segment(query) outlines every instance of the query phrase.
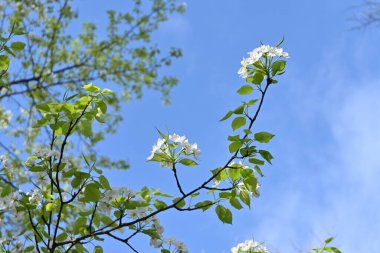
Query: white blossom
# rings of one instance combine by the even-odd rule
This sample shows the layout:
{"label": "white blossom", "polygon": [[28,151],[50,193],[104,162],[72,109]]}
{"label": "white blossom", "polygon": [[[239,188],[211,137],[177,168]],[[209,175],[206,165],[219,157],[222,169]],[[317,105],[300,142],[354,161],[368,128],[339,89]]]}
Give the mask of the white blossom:
{"label": "white blossom", "polygon": [[18,193],[14,192],[4,197],[0,197],[0,211],[4,211],[9,210],[15,207],[15,203],[17,200],[18,199],[17,194]]}
{"label": "white blossom", "polygon": [[161,239],[157,239],[151,238],[150,241],[150,245],[155,248],[160,248],[162,246],[163,242]]}
{"label": "white blossom", "polygon": [[182,242],[177,240],[173,237],[165,239],[165,242],[174,246],[175,246],[176,249],[178,253],[188,253],[188,251],[186,245]]}
{"label": "white blossom", "polygon": [[0,161],[3,165],[4,168],[8,168],[9,166],[9,160],[7,156],[5,155],[1,155],[0,157]]}
{"label": "white blossom", "polygon": [[58,157],[60,156],[60,152],[57,150],[53,150],[46,148],[44,148],[42,149],[37,152],[36,151],[36,156],[43,158]]}
{"label": "white blossom", "polygon": [[13,115],[11,111],[10,110],[2,111],[1,112],[2,107],[0,107],[0,129],[4,129],[8,128],[11,121]]}
{"label": "white blossom", "polygon": [[269,46],[271,45],[261,45],[261,46],[249,52],[248,53],[249,57],[247,58],[243,58],[240,69],[238,70],[238,74],[244,79],[248,77],[249,73],[249,72],[248,68],[254,63],[258,61],[262,57],[266,55],[270,57],[274,57],[289,58],[289,54],[286,52],[284,52],[282,48],[274,47]]}
{"label": "white blossom", "polygon": [[175,133],[173,135],[169,135],[169,140],[170,140],[176,143],[181,143],[185,141],[186,139],[186,137],[185,136],[181,136]]}
{"label": "white blossom", "polygon": [[151,154],[147,159],[147,160],[151,160],[154,156],[154,154],[159,153],[163,152],[162,151],[161,149],[164,144],[165,144],[165,140],[161,138],[160,138],[156,141],[158,142],[154,145],[153,145],[152,149]]}
{"label": "white blossom", "polygon": [[[34,189],[32,192],[31,196],[29,196],[29,200],[30,204],[38,206],[41,206],[43,200],[43,196],[40,190],[38,189]],[[30,195],[28,192],[27,195]]]}
{"label": "white blossom", "polygon": [[260,244],[253,240],[247,240],[243,243],[241,243],[231,249],[231,253],[242,253],[240,252],[248,253],[252,252],[259,253],[268,253],[267,249],[261,244]]}
{"label": "white blossom", "polygon": [[147,215],[148,209],[144,207],[138,207],[132,210],[129,210],[127,211],[130,218],[135,219],[143,217]]}
{"label": "white blossom", "polygon": [[[164,168],[172,168],[174,163],[178,158],[179,154],[184,153],[182,154],[189,155],[193,155],[195,159],[198,159],[201,152],[196,143],[192,144],[188,140],[185,136],[181,136],[175,133],[173,135],[169,135],[167,139],[159,138],[156,144],[153,145],[151,153],[147,160],[152,160],[155,154],[159,154],[164,153],[169,159],[164,159],[160,162],[160,166]],[[181,150],[175,155],[174,149],[175,149],[178,147]],[[173,149],[173,143],[176,144]]]}

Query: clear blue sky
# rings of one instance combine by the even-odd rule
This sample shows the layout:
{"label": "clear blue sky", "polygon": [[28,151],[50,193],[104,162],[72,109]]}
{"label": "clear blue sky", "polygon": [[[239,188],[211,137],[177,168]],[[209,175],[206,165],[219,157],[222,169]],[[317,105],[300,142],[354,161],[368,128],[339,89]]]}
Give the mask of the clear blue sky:
{"label": "clear blue sky", "polygon": [[[272,253],[305,252],[311,247],[318,246],[327,236],[336,236],[335,244],[346,253],[367,252],[380,252],[380,204],[378,179],[380,175],[380,99],[379,43],[380,28],[371,28],[364,31],[348,31],[354,24],[349,21],[354,12],[352,8],[358,1],[330,1],[279,0],[265,1],[241,0],[233,1],[225,0],[215,1],[187,1],[188,11],[183,16],[174,15],[154,36],[161,47],[177,46],[183,48],[184,56],[168,71],[180,79],[180,85],[172,90],[172,106],[162,106],[159,93],[146,91],[143,100],[133,101],[125,107],[123,113],[125,120],[120,126],[117,135],[108,138],[98,150],[117,158],[127,158],[131,165],[131,171],[109,173],[115,186],[131,186],[136,190],[144,185],[148,185],[175,192],[175,184],[170,171],[159,168],[157,164],[144,162],[157,138],[155,127],[185,135],[192,141],[197,142],[202,151],[200,167],[180,172],[188,190],[208,176],[208,171],[225,162],[229,154],[226,137],[232,132],[228,123],[219,123],[218,119],[227,111],[237,106],[241,99],[235,92],[244,82],[236,73],[243,56],[262,42],[274,44],[284,35],[286,40],[283,46],[291,55],[286,73],[278,85],[272,88],[256,126],[255,131],[266,130],[277,135],[268,147],[275,157],[273,166],[265,166],[260,198],[253,201],[253,209],[235,212],[233,226],[221,224],[212,210],[208,212],[181,213],[171,212],[160,217],[168,237],[175,235],[177,239],[184,241],[191,252],[213,253],[230,252],[230,248],[239,242],[252,238],[265,243]],[[79,11],[84,20],[101,20],[101,13],[112,7],[125,8],[121,2],[115,1],[105,4],[100,1],[84,0],[79,2]],[[156,252],[151,248],[146,246],[148,239],[136,240],[133,245],[142,252]],[[125,252],[119,242],[107,242],[105,252]]]}

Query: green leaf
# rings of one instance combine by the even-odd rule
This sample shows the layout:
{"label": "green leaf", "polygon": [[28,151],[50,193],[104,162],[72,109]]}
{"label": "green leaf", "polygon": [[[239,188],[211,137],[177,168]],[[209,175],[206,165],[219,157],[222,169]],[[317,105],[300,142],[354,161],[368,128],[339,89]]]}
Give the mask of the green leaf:
{"label": "green leaf", "polygon": [[249,107],[255,104],[260,100],[258,99],[255,99],[251,100],[247,103],[248,107]]}
{"label": "green leaf", "polygon": [[238,94],[243,95],[249,95],[251,92],[252,94],[253,88],[252,86],[247,84],[247,85],[242,86],[237,92]]}
{"label": "green leaf", "polygon": [[7,55],[0,55],[0,70],[5,70],[3,71],[7,70],[9,65],[10,59]]}
{"label": "green leaf", "polygon": [[252,77],[252,83],[257,84],[261,84],[264,79],[264,74],[260,72],[255,71],[255,73]]}
{"label": "green leaf", "polygon": [[103,95],[104,94],[113,95],[116,94],[111,90],[106,88],[102,90]]}
{"label": "green leaf", "polygon": [[196,204],[195,205],[196,208],[199,208],[203,210],[204,211],[205,211],[211,207],[214,203],[214,202],[207,200],[205,201],[199,202]]}
{"label": "green leaf", "polygon": [[254,169],[262,178],[264,175],[261,170],[259,166],[255,165],[257,166],[254,166]]}
{"label": "green leaf", "polygon": [[73,226],[75,232],[78,233],[81,228],[86,227],[87,219],[87,217],[82,217],[78,218],[75,222]]}
{"label": "green leaf", "polygon": [[341,251],[335,247],[325,247],[323,248],[324,252],[341,253]]}
{"label": "green leaf", "polygon": [[241,175],[240,170],[242,169],[236,168],[229,168],[228,171],[228,173],[231,179],[233,180],[237,180],[240,176]]}
{"label": "green leaf", "polygon": [[102,185],[104,189],[112,190],[112,189],[108,180],[105,176],[101,175],[99,177],[99,181],[101,185]]}
{"label": "green leaf", "polygon": [[161,249],[161,253],[170,253],[170,251],[166,249]]}
{"label": "green leaf", "polygon": [[330,237],[326,239],[325,242],[327,244],[331,242],[332,240],[333,242],[334,237]]}
{"label": "green leaf", "polygon": [[254,135],[254,139],[259,142],[264,143],[268,143],[275,135],[272,134],[267,132],[259,132]]}
{"label": "green leaf", "polygon": [[32,166],[29,170],[29,171],[34,172],[42,172],[46,170],[43,166]]}
{"label": "green leaf", "polygon": [[222,121],[223,121],[229,118],[233,113],[233,111],[229,111],[222,119],[219,120]]}
{"label": "green leaf", "polygon": [[67,233],[63,233],[59,235],[56,237],[56,240],[60,242],[61,242],[67,239],[68,237]]}
{"label": "green leaf", "polygon": [[180,160],[179,163],[183,164],[183,165],[191,167],[194,166],[198,165],[196,162],[191,159],[188,158],[184,158]]}
{"label": "green leaf", "polygon": [[243,114],[245,108],[245,104],[243,104],[237,108],[232,112],[235,114]]}
{"label": "green leaf", "polygon": [[46,211],[50,211],[48,212],[53,211],[56,209],[57,205],[54,203],[48,203],[46,206]]}
{"label": "green leaf", "polygon": [[286,65],[286,61],[280,60],[276,61],[272,64],[272,76],[276,75],[279,72],[283,71],[285,69]]}
{"label": "green leaf", "polygon": [[239,210],[243,208],[244,207],[240,204],[239,200],[234,197],[233,197],[229,199],[230,204],[235,208]]}
{"label": "green leaf", "polygon": [[167,207],[167,204],[164,202],[160,200],[155,200],[154,205],[155,206],[157,210],[163,209],[163,208]]}
{"label": "green leaf", "polygon": [[271,161],[273,158],[273,157],[270,152],[269,152],[265,150],[259,150],[259,153],[262,157],[263,158],[269,163],[272,164]]}
{"label": "green leaf", "polygon": [[240,139],[240,135],[235,135],[233,136],[228,136],[228,140],[231,141],[239,141]]}
{"label": "green leaf", "polygon": [[244,184],[250,192],[255,193],[257,192],[257,188],[258,182],[256,177],[252,175],[253,176],[248,177],[243,179]]}
{"label": "green leaf", "polygon": [[250,201],[251,199],[249,194],[248,191],[244,190],[240,190],[239,197],[243,203],[245,203],[249,208],[250,206]]}
{"label": "green leaf", "polygon": [[97,107],[100,109],[103,114],[107,112],[107,106],[105,102],[101,100],[100,100],[96,102]]}
{"label": "green leaf", "polygon": [[[178,203],[176,205],[176,207],[181,208],[186,204],[184,199],[183,199]],[[175,203],[179,201],[181,199],[179,196],[177,199],[176,197],[173,201],[173,203]]]}
{"label": "green leaf", "polygon": [[220,205],[216,205],[218,206],[215,209],[215,211],[218,217],[223,223],[232,224],[232,215],[231,211],[227,208],[224,207]]}
{"label": "green leaf", "polygon": [[103,248],[100,246],[95,246],[94,249],[93,253],[103,253]]}
{"label": "green leaf", "polygon": [[253,158],[249,158],[249,162],[255,164],[260,165],[264,165],[264,161],[259,159]]}
{"label": "green leaf", "polygon": [[237,151],[241,148],[243,144],[239,141],[235,142],[233,142],[229,145],[229,149],[230,153],[233,153]]}
{"label": "green leaf", "polygon": [[94,183],[89,183],[91,184],[86,185],[84,192],[85,200],[87,201],[91,201],[95,202],[99,201],[101,194],[100,189],[99,191],[99,186]]}
{"label": "green leaf", "polygon": [[246,118],[244,117],[239,117],[235,118],[232,122],[232,128],[234,131],[243,126],[246,124]]}
{"label": "green leaf", "polygon": [[15,51],[20,51],[24,49],[25,47],[25,43],[21,42],[14,42],[11,44],[11,48]]}
{"label": "green leaf", "polygon": [[275,47],[278,47],[284,42],[285,38],[283,35],[281,42],[280,40],[279,44],[278,42]]}
{"label": "green leaf", "polygon": [[83,88],[84,89],[88,92],[96,92],[100,91],[100,88],[97,86],[93,86],[93,85],[91,82],[90,84],[84,85]]}
{"label": "green leaf", "polygon": [[4,50],[14,57],[16,56],[12,50],[7,46],[4,46]]}
{"label": "green leaf", "polygon": [[15,29],[13,32],[14,35],[22,35],[27,34],[27,33],[20,29]]}

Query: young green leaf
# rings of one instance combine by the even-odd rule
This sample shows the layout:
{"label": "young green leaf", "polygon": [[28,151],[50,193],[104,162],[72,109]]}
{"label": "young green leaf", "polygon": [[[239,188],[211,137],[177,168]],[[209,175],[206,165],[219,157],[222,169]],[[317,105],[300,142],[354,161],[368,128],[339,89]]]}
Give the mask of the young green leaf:
{"label": "young green leaf", "polygon": [[99,201],[101,194],[101,193],[98,186],[94,183],[89,183],[85,188],[84,192],[85,200],[88,201],[92,201],[94,202]]}
{"label": "young green leaf", "polygon": [[286,65],[286,61],[280,60],[277,61],[272,64],[272,76],[276,75],[279,72],[283,71],[285,69]]}
{"label": "young green leaf", "polygon": [[246,118],[244,117],[239,117],[235,118],[232,122],[232,128],[234,131],[243,126],[246,124]]}
{"label": "young green leaf", "polygon": [[236,142],[232,142],[229,146],[229,149],[230,153],[233,153],[237,151],[241,148],[243,144],[241,142],[237,141]]}
{"label": "young green leaf", "polygon": [[273,158],[273,157],[270,152],[269,152],[265,150],[259,150],[259,153],[262,157],[263,158],[269,163],[272,164],[271,161]]}
{"label": "young green leaf", "polygon": [[232,224],[232,215],[231,211],[227,208],[224,207],[220,205],[218,205],[215,209],[215,211],[218,217],[223,223]]}
{"label": "young green leaf", "polygon": [[179,161],[179,162],[184,165],[187,166],[191,167],[194,166],[198,165],[196,162],[191,159],[185,158],[184,158]]}
{"label": "young green leaf", "polygon": [[222,119],[219,120],[222,121],[223,121],[229,118],[233,113],[233,111],[229,111]]}
{"label": "young green leaf", "polygon": [[252,86],[247,84],[247,85],[242,86],[237,92],[238,94],[243,95],[249,95],[251,92],[252,94],[253,88]]}
{"label": "young green leaf", "polygon": [[24,49],[25,47],[25,43],[21,42],[14,42],[11,44],[11,48],[15,51],[20,51]]}
{"label": "young green leaf", "polygon": [[268,143],[274,136],[273,134],[266,132],[259,132],[254,135],[254,139],[259,142],[264,143]]}

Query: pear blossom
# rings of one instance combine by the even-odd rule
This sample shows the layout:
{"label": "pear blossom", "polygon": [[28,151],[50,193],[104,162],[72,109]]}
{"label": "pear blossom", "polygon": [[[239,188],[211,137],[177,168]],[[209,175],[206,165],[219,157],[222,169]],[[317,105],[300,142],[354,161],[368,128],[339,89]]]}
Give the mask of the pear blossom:
{"label": "pear blossom", "polygon": [[154,154],[159,153],[163,152],[162,151],[161,149],[164,144],[165,144],[165,140],[161,138],[159,138],[156,143],[157,144],[153,145],[152,149],[151,154],[147,159],[147,160],[151,160],[154,156]]}
{"label": "pear blossom", "polygon": [[188,250],[186,246],[183,242],[177,240],[173,237],[165,239],[165,242],[171,245],[175,246],[176,249],[178,253],[188,253]]}
{"label": "pear blossom", "polygon": [[238,244],[236,247],[231,248],[231,253],[252,253],[250,252],[259,253],[268,253],[267,249],[261,244],[260,244],[253,240],[247,240],[243,243]]}
{"label": "pear blossom", "polygon": [[135,219],[143,217],[147,215],[148,209],[144,207],[138,207],[132,210],[129,210],[127,211],[130,218]]}
{"label": "pear blossom", "polygon": [[29,200],[30,204],[38,206],[41,206],[43,199],[43,197],[41,191],[38,189],[34,189],[32,192],[31,196],[29,192],[26,194],[29,195]]}
{"label": "pear blossom", "polygon": [[[196,143],[190,143],[188,139],[184,136],[181,136],[175,133],[167,137],[169,138],[165,139],[159,138],[154,146],[153,144],[152,150],[150,156],[146,159],[149,161],[153,160],[155,154],[164,154],[168,158],[160,160],[160,166],[163,168],[172,168],[174,163],[179,159],[178,157],[182,154],[189,155],[193,155],[195,159],[198,159],[201,152]],[[176,151],[177,147],[179,149]]]}
{"label": "pear blossom", "polygon": [[186,137],[185,136],[181,136],[175,133],[173,135],[169,135],[169,140],[170,140],[176,143],[183,143],[186,139]]}
{"label": "pear blossom", "polygon": [[12,112],[9,110],[4,111],[4,107],[0,106],[0,129],[4,129],[8,128],[10,123],[13,116]]}
{"label": "pear blossom", "polygon": [[0,211],[4,211],[9,210],[15,207],[14,206],[14,205],[18,198],[16,192],[13,192],[6,196],[2,197],[0,197]]}
{"label": "pear blossom", "polygon": [[2,163],[4,168],[7,168],[9,165],[9,160],[7,156],[5,155],[1,155],[0,158],[0,162]]}
{"label": "pear blossom", "polygon": [[289,58],[289,54],[286,52],[284,52],[282,48],[274,47],[269,46],[271,45],[261,45],[261,46],[249,52],[248,53],[249,57],[247,58],[242,58],[240,70],[239,68],[238,73],[242,78],[246,79],[249,75],[249,67],[254,63],[260,60],[261,57],[266,57],[264,56],[272,57]]}

